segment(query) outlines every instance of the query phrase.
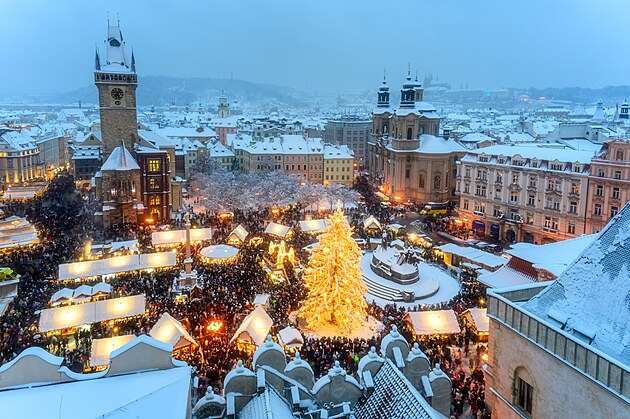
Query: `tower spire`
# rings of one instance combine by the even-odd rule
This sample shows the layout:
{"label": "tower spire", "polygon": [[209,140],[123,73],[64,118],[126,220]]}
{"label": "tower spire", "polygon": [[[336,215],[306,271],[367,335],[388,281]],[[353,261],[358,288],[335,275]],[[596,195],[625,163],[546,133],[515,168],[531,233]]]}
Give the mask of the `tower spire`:
{"label": "tower spire", "polygon": [[415,82],[418,82],[419,72],[420,71],[416,70]]}
{"label": "tower spire", "polygon": [[386,71],[386,67],[384,67],[384,71],[383,84],[386,84],[386,78],[387,74]]}
{"label": "tower spire", "polygon": [[132,46],[132,50],[131,59],[130,68],[131,72],[135,73],[136,72],[135,61],[135,57],[133,48]]}
{"label": "tower spire", "polygon": [[407,80],[411,80],[411,69],[410,62],[408,62],[408,69]]}
{"label": "tower spire", "polygon": [[101,69],[100,59],[97,45],[95,45],[95,71],[100,71]]}

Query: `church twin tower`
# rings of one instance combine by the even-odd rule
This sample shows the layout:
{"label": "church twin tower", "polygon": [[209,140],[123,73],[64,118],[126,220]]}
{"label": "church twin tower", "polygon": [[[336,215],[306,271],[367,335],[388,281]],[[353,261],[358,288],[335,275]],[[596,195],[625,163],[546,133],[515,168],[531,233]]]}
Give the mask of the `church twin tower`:
{"label": "church twin tower", "polygon": [[104,58],[96,49],[94,80],[98,90],[102,145],[103,165],[100,172],[95,175],[97,194],[103,205],[102,210],[97,214],[102,216],[104,228],[127,223],[138,223],[143,222],[154,223],[170,218],[171,208],[171,199],[169,157],[167,152],[142,139],[138,129],[136,102],[137,76],[133,51],[129,60],[125,47],[125,43],[118,21],[114,26],[108,21],[108,27]]}

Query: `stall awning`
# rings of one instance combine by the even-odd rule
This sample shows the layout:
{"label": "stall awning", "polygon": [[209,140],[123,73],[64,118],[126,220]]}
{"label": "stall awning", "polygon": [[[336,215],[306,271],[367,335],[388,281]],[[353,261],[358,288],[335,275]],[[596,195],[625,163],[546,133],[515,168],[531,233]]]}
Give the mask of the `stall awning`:
{"label": "stall awning", "polygon": [[68,280],[120,273],[139,270],[161,268],[175,266],[176,262],[176,255],[171,252],[159,252],[155,253],[132,255],[120,256],[104,259],[90,261],[69,263],[59,265],[59,280]]}
{"label": "stall awning", "polygon": [[487,309],[483,308],[471,308],[464,311],[460,316],[464,318],[473,326],[477,333],[489,333],[489,319],[487,316]]}
{"label": "stall awning", "polygon": [[476,230],[480,230],[485,231],[485,223],[479,220],[473,220],[472,225],[472,229]]}
{"label": "stall awning", "polygon": [[[170,231],[152,232],[152,243],[154,246],[184,243],[186,239],[186,230],[172,230]],[[212,233],[210,228],[194,228],[190,230],[191,242],[196,242],[208,240],[212,239]]]}
{"label": "stall awning", "polygon": [[230,341],[231,342],[235,340],[254,344],[258,346],[264,342],[269,331],[273,324],[273,320],[271,318],[261,306],[257,306],[249,315],[247,315]]}
{"label": "stall awning", "polygon": [[108,338],[96,339],[92,340],[92,343],[89,363],[91,367],[106,366],[110,364],[110,354],[136,338],[136,335],[124,335],[122,336],[117,336]]}
{"label": "stall awning", "polygon": [[299,221],[300,228],[303,232],[314,233],[321,232],[327,228],[327,221],[324,219],[313,219],[311,220]]}
{"label": "stall awning", "polygon": [[198,345],[194,338],[189,334],[181,323],[165,312],[149,332],[149,336],[173,346],[174,351],[191,345]]}
{"label": "stall awning", "polygon": [[300,332],[295,328],[289,326],[279,331],[278,336],[279,341],[281,345],[286,346],[292,348],[299,348],[304,344],[304,340]]}
{"label": "stall awning", "polygon": [[137,295],[105,300],[42,310],[40,317],[39,328],[40,332],[46,332],[106,321],[136,316],[145,314],[145,296],[141,294]]}
{"label": "stall awning", "polygon": [[281,238],[285,238],[291,232],[291,228],[290,227],[275,223],[271,222],[266,226],[265,233],[268,234],[276,236]]}
{"label": "stall awning", "polygon": [[460,329],[457,316],[453,310],[440,310],[436,311],[432,311],[410,312],[405,315],[404,320],[409,323],[416,336],[421,336],[441,334],[456,334],[460,332]]}

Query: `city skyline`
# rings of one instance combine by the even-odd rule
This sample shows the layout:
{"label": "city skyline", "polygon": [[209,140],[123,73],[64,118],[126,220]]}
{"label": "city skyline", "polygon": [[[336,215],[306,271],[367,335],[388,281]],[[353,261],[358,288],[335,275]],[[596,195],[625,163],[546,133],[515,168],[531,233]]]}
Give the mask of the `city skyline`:
{"label": "city skyline", "polygon": [[[486,88],[525,87],[597,87],[627,84],[624,72],[629,60],[623,56],[622,19],[630,5],[612,1],[597,4],[561,1],[550,5],[538,1],[524,5],[513,5],[508,12],[494,1],[473,5],[459,1],[446,4],[430,4],[422,2],[403,2],[397,13],[387,14],[373,2],[313,3],[303,4],[298,8],[285,1],[259,3],[246,1],[235,4],[192,2],[177,6],[168,2],[99,2],[87,4],[70,0],[60,7],[34,0],[3,4],[7,14],[24,18],[9,20],[0,31],[0,46],[6,51],[20,51],[20,58],[0,70],[3,91],[7,94],[31,94],[61,92],[90,85],[95,44],[102,45],[107,16],[112,20],[119,19],[129,47],[135,50],[140,74],[149,75],[236,79],[308,90],[356,90],[373,88],[381,80],[384,66],[393,87],[403,81],[410,62],[414,77],[417,70],[422,80],[427,72],[457,88],[461,85]],[[55,40],[47,47],[40,39]],[[597,51],[597,56],[588,57],[589,51]]]}

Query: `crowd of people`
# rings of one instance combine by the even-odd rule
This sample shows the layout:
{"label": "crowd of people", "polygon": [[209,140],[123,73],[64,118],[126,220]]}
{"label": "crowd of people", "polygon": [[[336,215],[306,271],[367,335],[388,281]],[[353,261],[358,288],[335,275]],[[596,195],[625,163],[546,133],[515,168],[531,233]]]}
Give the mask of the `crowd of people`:
{"label": "crowd of people", "polygon": [[[145,226],[125,225],[104,232],[95,227],[90,203],[76,192],[71,176],[58,176],[41,196],[28,203],[8,203],[5,208],[5,213],[26,216],[41,232],[41,244],[28,248],[22,248],[0,255],[0,266],[9,266],[22,275],[19,295],[1,319],[3,328],[0,334],[0,363],[8,362],[28,346],[41,346],[66,359],[66,364],[74,371],[88,370],[92,339],[131,334],[147,334],[165,312],[184,323],[198,345],[175,355],[195,368],[197,397],[204,395],[209,386],[221,392],[223,379],[240,358],[250,366],[252,351],[230,343],[230,339],[246,313],[251,312],[254,295],[263,293],[271,295],[267,312],[274,321],[273,333],[291,324],[290,313],[297,310],[306,293],[299,276],[288,262],[284,265],[285,281],[272,281],[262,265],[271,237],[258,246],[243,246],[236,259],[227,263],[209,263],[198,258],[199,244],[193,245],[194,265],[199,275],[198,286],[202,291],[185,300],[174,298],[172,284],[180,269],[175,268],[120,274],[110,281],[115,296],[145,294],[148,308],[148,315],[92,325],[89,331],[79,328],[67,335],[43,335],[37,332],[37,311],[47,308],[50,296],[63,286],[56,278],[58,264],[78,260],[86,241],[138,239],[142,251],[150,248],[151,229]],[[480,303],[481,290],[467,283],[452,301],[431,305],[419,305],[410,309],[392,304],[382,307],[374,303],[368,304],[369,315],[384,323],[379,334],[371,338],[323,337],[307,337],[300,351],[301,357],[312,365],[316,379],[325,374],[337,361],[351,374],[357,373],[358,362],[373,346],[378,347],[382,337],[395,325],[406,334],[403,319],[408,311],[430,310],[450,308],[459,313]],[[467,358],[471,335],[465,332],[458,338],[419,342],[433,362],[440,362],[453,382],[453,413],[461,416],[465,402],[476,417],[486,418],[480,357],[486,349],[478,345],[476,357]],[[197,227],[213,227],[212,243],[222,243],[236,225],[242,224],[252,236],[262,234],[267,222],[274,221],[293,227],[296,233],[290,242],[302,264],[306,263],[309,254],[302,249],[314,241],[314,236],[299,231],[296,224],[305,217],[322,219],[330,210],[309,211],[297,206],[284,211],[275,211],[271,208],[245,212],[237,209],[228,214],[208,213],[191,214],[191,224]],[[362,224],[367,212],[374,215],[384,224],[393,221],[400,209],[388,209],[366,196],[364,207],[346,210],[348,219],[358,237],[368,239],[376,234],[364,231]],[[183,228],[185,221],[179,214],[170,223],[170,228]],[[407,340],[413,344],[412,335],[406,333]],[[219,324],[218,328],[209,328],[210,323]],[[180,251],[178,259],[180,267],[183,258]]]}

